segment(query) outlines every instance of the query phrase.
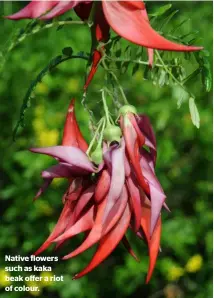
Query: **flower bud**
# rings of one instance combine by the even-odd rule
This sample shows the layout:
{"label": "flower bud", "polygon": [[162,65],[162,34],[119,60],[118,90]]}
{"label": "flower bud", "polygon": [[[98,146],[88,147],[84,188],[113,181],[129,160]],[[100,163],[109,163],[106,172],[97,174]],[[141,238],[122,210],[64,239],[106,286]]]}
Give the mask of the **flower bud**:
{"label": "flower bud", "polygon": [[120,138],[122,134],[121,130],[119,126],[112,125],[108,125],[105,129],[103,135],[104,140],[111,142],[115,141],[119,142],[120,140]]}
{"label": "flower bud", "polygon": [[102,162],[103,158],[103,152],[101,147],[99,146],[92,152],[91,156],[91,160],[96,164],[100,164]]}
{"label": "flower bud", "polygon": [[124,105],[124,106],[120,108],[119,113],[119,115],[123,115],[124,117],[128,112],[129,114],[129,112],[133,114],[137,114],[137,112],[136,108],[132,105]]}

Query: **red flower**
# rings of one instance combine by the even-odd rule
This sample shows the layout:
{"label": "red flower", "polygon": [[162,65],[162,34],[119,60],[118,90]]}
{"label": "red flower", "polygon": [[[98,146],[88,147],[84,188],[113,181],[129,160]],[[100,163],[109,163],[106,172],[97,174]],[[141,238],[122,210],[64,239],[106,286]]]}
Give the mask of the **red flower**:
{"label": "red flower", "polygon": [[[76,120],[74,107],[75,99],[72,99],[68,109],[64,130],[62,142],[62,146],[58,146],[46,148],[34,148],[30,149],[32,152],[45,154],[50,155],[54,157],[59,159],[59,164],[53,166],[47,169],[42,172],[42,176],[44,180],[44,183],[39,190],[34,199],[37,199],[47,188],[50,184],[54,178],[63,178],[61,177],[68,178],[70,181],[72,177],[78,176],[79,173],[83,174],[87,174],[93,171],[93,166],[87,158],[84,152],[86,152],[88,146],[82,135]],[[79,164],[76,158],[79,158]]]}
{"label": "red flower", "polygon": [[[150,261],[146,282],[150,280],[156,261],[160,246],[161,224],[161,208],[165,200],[165,195],[155,175],[156,147],[155,135],[147,116],[136,116],[134,108],[130,106],[125,106],[121,110],[120,124],[124,135],[119,142],[114,142],[107,146],[104,142],[103,149],[103,162],[96,169],[84,152],[87,147],[78,127],[74,112],[74,100],[69,107],[64,130],[62,146],[31,149],[32,152],[50,155],[57,159],[59,163],[42,173],[44,179],[52,179],[56,177],[63,177],[69,179],[70,185],[62,200],[64,205],[62,212],[56,225],[50,235],[35,254],[40,254],[54,242],[57,248],[76,235],[85,232],[85,237],[81,245],[62,259],[67,259],[77,256],[97,243],[98,247],[90,263],[79,273],[75,275],[75,279],[83,276],[100,264],[117,246],[121,241],[132,256],[137,259],[125,235],[128,227],[140,238],[145,241],[148,247]],[[142,146],[146,146],[150,150],[146,150]]]}
{"label": "red flower", "polygon": [[[149,64],[152,65],[153,61],[153,49],[173,51],[194,51],[202,49],[202,47],[188,46],[174,43],[166,39],[160,35],[151,27],[145,6],[144,1],[107,1],[103,0],[97,3],[94,20],[96,41],[107,41],[109,36],[109,31],[110,27],[120,36],[134,43],[148,48]],[[60,15],[73,8],[74,8],[77,14],[81,19],[85,20],[89,17],[92,5],[92,1],[31,1],[28,5],[18,12],[6,17],[15,20],[26,18],[39,18],[44,20],[51,19]],[[102,51],[98,50],[94,47],[92,55],[92,66],[84,88],[87,88],[95,73],[102,55]]]}

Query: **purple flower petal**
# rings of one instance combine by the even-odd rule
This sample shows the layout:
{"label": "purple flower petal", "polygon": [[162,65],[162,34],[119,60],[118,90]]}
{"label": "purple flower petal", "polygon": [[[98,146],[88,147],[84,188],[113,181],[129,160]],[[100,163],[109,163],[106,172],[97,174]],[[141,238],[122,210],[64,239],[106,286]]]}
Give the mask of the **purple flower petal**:
{"label": "purple flower petal", "polygon": [[35,153],[45,154],[53,157],[58,159],[63,162],[68,163],[74,166],[81,168],[90,172],[95,172],[95,169],[93,165],[89,160],[86,154],[81,150],[75,147],[67,146],[52,146],[54,147],[34,148],[33,148],[29,150]]}
{"label": "purple flower petal", "polygon": [[45,179],[44,183],[42,185],[36,195],[33,200],[39,199],[37,198],[40,197],[42,193],[46,190],[51,183],[53,179],[52,178],[48,178],[46,179]]}
{"label": "purple flower petal", "polygon": [[12,15],[6,17],[6,18],[14,20],[22,19],[27,18],[37,18],[39,17],[49,10],[55,6],[56,6],[59,1],[32,1],[22,9],[16,13]]}
{"label": "purple flower petal", "polygon": [[58,4],[48,13],[44,16],[40,18],[40,19],[44,20],[51,19],[63,14],[67,11],[73,8],[81,2],[83,1],[58,1]]}
{"label": "purple flower petal", "polygon": [[125,179],[125,168],[124,164],[125,158],[125,142],[123,138],[121,140],[121,145],[116,148],[115,147],[112,151],[111,158],[112,169],[111,174],[111,183],[109,191],[107,197],[107,203],[106,208],[104,214],[104,219],[103,219],[105,222],[106,217],[111,209],[112,208],[119,197],[122,191],[124,185]]}
{"label": "purple flower petal", "polygon": [[142,171],[145,178],[149,184],[151,201],[151,226],[150,230],[151,236],[153,232],[158,219],[160,214],[160,212],[166,198],[166,197],[160,184],[149,164],[144,156],[142,156],[140,162],[143,171]]}
{"label": "purple flower petal", "polygon": [[148,116],[144,115],[140,115],[136,117],[136,118],[138,125],[142,133],[144,134],[145,138],[145,145],[146,145],[150,148],[153,159],[155,165],[157,154],[156,143],[156,139],[154,131]]}
{"label": "purple flower petal", "polygon": [[82,168],[65,163],[60,163],[58,164],[53,166],[43,171],[42,172],[42,177],[45,178],[69,178],[74,177],[80,175],[88,174],[88,172],[83,170],[82,169]]}

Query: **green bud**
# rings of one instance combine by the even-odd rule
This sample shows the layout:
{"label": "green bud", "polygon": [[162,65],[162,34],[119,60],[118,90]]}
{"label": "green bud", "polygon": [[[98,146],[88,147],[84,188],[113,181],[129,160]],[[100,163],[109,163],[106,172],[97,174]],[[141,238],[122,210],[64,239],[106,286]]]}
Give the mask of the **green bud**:
{"label": "green bud", "polygon": [[131,112],[129,113],[137,114],[137,112],[136,108],[132,105],[124,105],[124,106],[120,108],[119,113],[119,115],[123,115],[124,117],[127,113]]}
{"label": "green bud", "polygon": [[92,161],[96,164],[100,164],[102,162],[103,158],[103,153],[101,148],[99,147],[98,147],[92,152],[91,157]]}
{"label": "green bud", "polygon": [[120,138],[122,134],[121,130],[119,126],[112,125],[108,125],[105,129],[103,135],[104,140],[111,142],[115,141],[119,142],[120,140]]}

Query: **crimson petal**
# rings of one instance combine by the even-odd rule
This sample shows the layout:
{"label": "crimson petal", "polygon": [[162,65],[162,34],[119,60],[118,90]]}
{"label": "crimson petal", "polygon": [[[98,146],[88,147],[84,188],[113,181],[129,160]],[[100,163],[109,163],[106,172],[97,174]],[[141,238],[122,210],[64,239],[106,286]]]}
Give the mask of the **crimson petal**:
{"label": "crimson petal", "polygon": [[71,215],[72,211],[72,205],[69,200],[65,204],[61,214],[58,221],[53,230],[47,239],[42,245],[34,254],[34,255],[38,255],[39,254],[48,248],[51,244],[53,239],[57,237],[63,232],[66,227],[68,221]]}
{"label": "crimson petal", "polygon": [[127,7],[121,4],[120,1],[102,1],[102,4],[105,16],[109,24],[114,31],[120,36],[136,44],[149,48],[162,50],[179,51],[194,51],[202,49],[202,47],[188,46],[177,44],[166,39],[157,33],[150,25],[142,13],[143,9],[138,9],[134,10]]}
{"label": "crimson petal", "polygon": [[127,178],[127,184],[130,195],[131,205],[133,209],[134,217],[134,230],[136,233],[139,229],[141,224],[141,212],[142,214],[141,207],[141,198],[137,183],[135,178],[134,175],[131,175],[131,176]]}
{"label": "crimson petal", "polygon": [[112,251],[113,251],[124,236],[128,227],[130,221],[131,215],[130,209],[128,205],[128,203],[122,216],[113,229],[106,235],[101,239],[97,250],[88,266],[79,273],[75,275],[74,279],[80,278],[81,277],[88,273],[101,263],[105,259],[109,256]]}
{"label": "crimson petal", "polygon": [[79,220],[62,234],[58,237],[53,239],[52,242],[59,242],[63,241],[63,242],[69,238],[70,238],[78,234],[86,231],[92,228],[94,222],[93,220],[94,210],[94,206],[92,206]]}
{"label": "crimson petal", "polygon": [[143,204],[142,212],[141,225],[146,237],[148,245],[149,251],[149,267],[146,280],[147,284],[151,278],[156,262],[160,246],[161,226],[161,216],[159,216],[159,218],[154,230],[152,237],[150,237],[150,233],[151,227],[150,229],[151,217],[151,208],[150,201],[145,197]]}

